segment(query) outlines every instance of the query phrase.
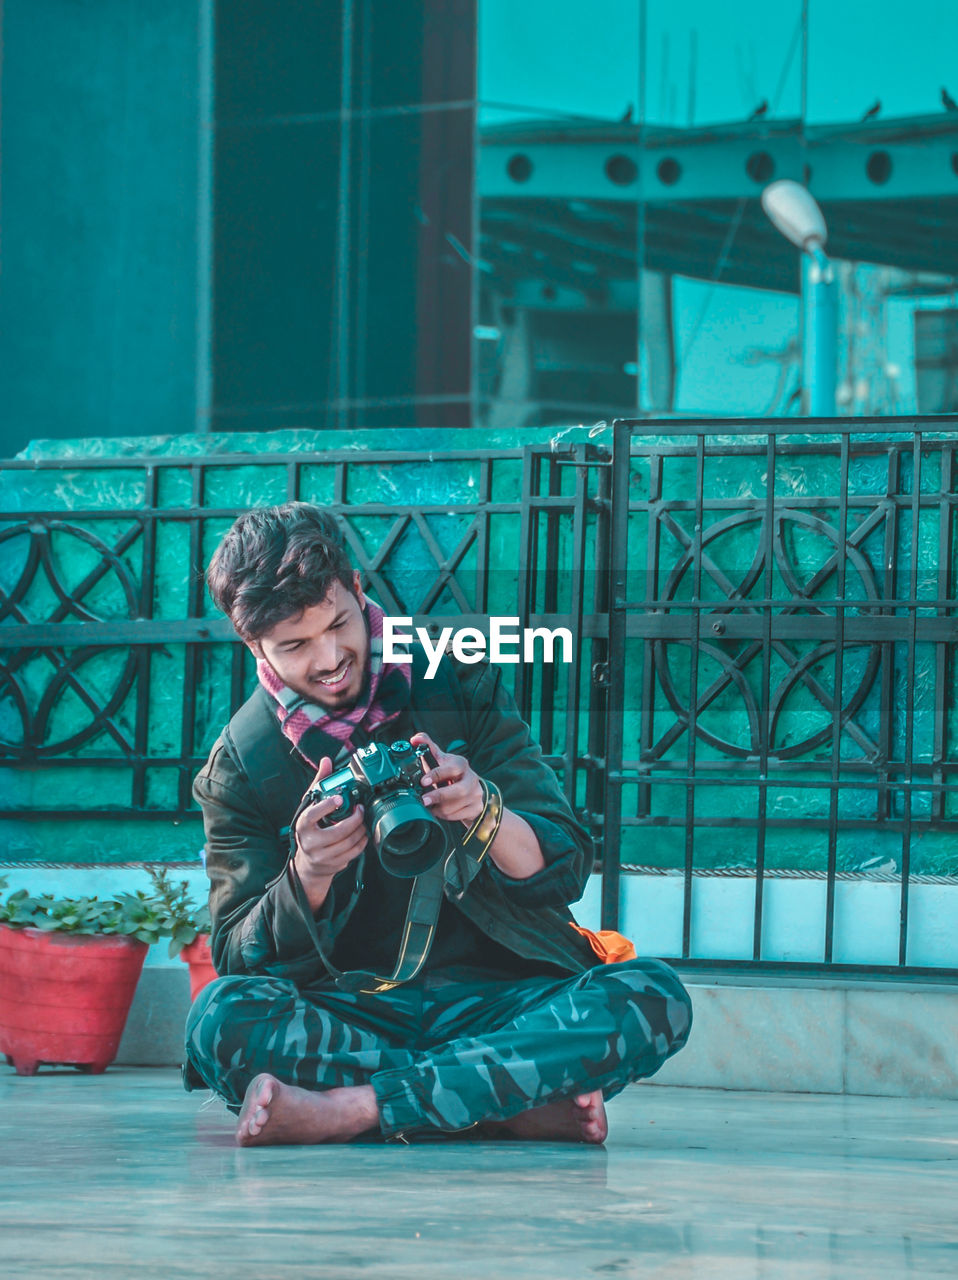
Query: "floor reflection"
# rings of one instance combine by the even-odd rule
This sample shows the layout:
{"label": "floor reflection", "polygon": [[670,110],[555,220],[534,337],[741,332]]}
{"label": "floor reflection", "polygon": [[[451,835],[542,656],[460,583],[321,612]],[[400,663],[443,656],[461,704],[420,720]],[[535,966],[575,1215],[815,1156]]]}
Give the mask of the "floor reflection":
{"label": "floor reflection", "polygon": [[323,1276],[490,1278],[503,1272],[531,1277],[646,1276],[763,1280],[767,1277],[955,1276],[958,1252],[954,1207],[958,1103],[821,1096],[741,1094],[644,1086],[628,1090],[610,1105],[611,1139],[604,1148],[467,1140],[398,1144],[240,1149],[233,1144],[234,1118],[218,1103],[204,1107],[205,1094],[183,1095],[173,1072],[123,1069],[95,1079],[63,1075],[29,1079],[0,1074],[0,1115],[4,1115],[0,1191],[4,1276],[126,1276],[130,1274],[299,1277],[321,1258]]}

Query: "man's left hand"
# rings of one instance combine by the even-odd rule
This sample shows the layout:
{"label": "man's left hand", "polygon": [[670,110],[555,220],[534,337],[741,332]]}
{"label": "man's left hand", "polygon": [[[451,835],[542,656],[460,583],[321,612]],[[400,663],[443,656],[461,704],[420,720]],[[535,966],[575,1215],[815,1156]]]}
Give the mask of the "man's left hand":
{"label": "man's left hand", "polygon": [[[448,821],[460,821],[469,827],[483,812],[483,793],[480,779],[463,756],[441,751],[427,733],[418,732],[409,739],[413,745],[428,747],[437,763],[437,767],[429,769],[423,777],[424,788],[423,802],[434,814]],[[520,880],[528,878],[546,868],[545,860],[535,832],[522,817],[503,806],[498,832],[488,851],[493,862],[510,878]]]}
{"label": "man's left hand", "polygon": [[425,791],[422,802],[438,817],[447,821],[460,821],[466,824],[472,823],[483,811],[483,795],[480,780],[464,756],[442,751],[426,733],[418,732],[409,739],[413,745],[428,747],[437,764],[424,775],[422,781]]}

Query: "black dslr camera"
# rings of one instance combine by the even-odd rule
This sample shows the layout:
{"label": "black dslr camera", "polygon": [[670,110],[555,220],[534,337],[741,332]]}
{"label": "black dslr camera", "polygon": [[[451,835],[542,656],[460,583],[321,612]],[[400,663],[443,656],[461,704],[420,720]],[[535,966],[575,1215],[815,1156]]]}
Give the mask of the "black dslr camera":
{"label": "black dslr camera", "polygon": [[448,851],[448,838],[444,825],[422,802],[419,782],[423,775],[438,766],[426,746],[415,748],[407,740],[398,740],[387,746],[370,744],[356,751],[345,766],[324,779],[309,793],[308,802],[314,804],[334,794],[343,798],[340,808],[320,822],[322,826],[331,826],[345,818],[359,804],[366,806],[365,823],[383,867],[389,873],[402,879],[420,875],[438,862]]}

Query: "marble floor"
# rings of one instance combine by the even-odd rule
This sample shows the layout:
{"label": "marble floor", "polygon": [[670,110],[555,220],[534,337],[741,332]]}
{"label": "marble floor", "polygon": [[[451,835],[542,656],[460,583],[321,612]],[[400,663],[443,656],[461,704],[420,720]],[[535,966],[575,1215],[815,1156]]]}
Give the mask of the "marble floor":
{"label": "marble floor", "polygon": [[232,1144],[233,1117],[203,1093],[184,1094],[173,1070],[117,1068],[98,1078],[52,1069],[25,1079],[0,1066],[0,1275],[54,1280],[205,1277],[296,1280],[302,1277],[472,1280],[654,1277],[660,1280],[958,1276],[958,1102],[837,1096],[742,1093],[650,1086],[634,1086],[610,1104],[611,1136],[603,1148],[521,1143],[457,1142],[336,1147],[238,1149]]}

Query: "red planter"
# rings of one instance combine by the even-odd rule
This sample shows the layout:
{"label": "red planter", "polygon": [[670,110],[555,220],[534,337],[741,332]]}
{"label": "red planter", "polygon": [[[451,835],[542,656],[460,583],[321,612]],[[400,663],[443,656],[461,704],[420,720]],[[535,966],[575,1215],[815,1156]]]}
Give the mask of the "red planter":
{"label": "red planter", "polygon": [[191,1000],[195,1000],[200,991],[218,976],[213,965],[208,934],[200,934],[194,941],[183,948],[180,953],[181,958],[189,965]]}
{"label": "red planter", "polygon": [[74,1065],[90,1073],[102,1073],[115,1057],[148,947],[145,943],[125,936],[79,935],[0,925],[0,1050],[20,1075],[34,1075],[42,1062]]}

